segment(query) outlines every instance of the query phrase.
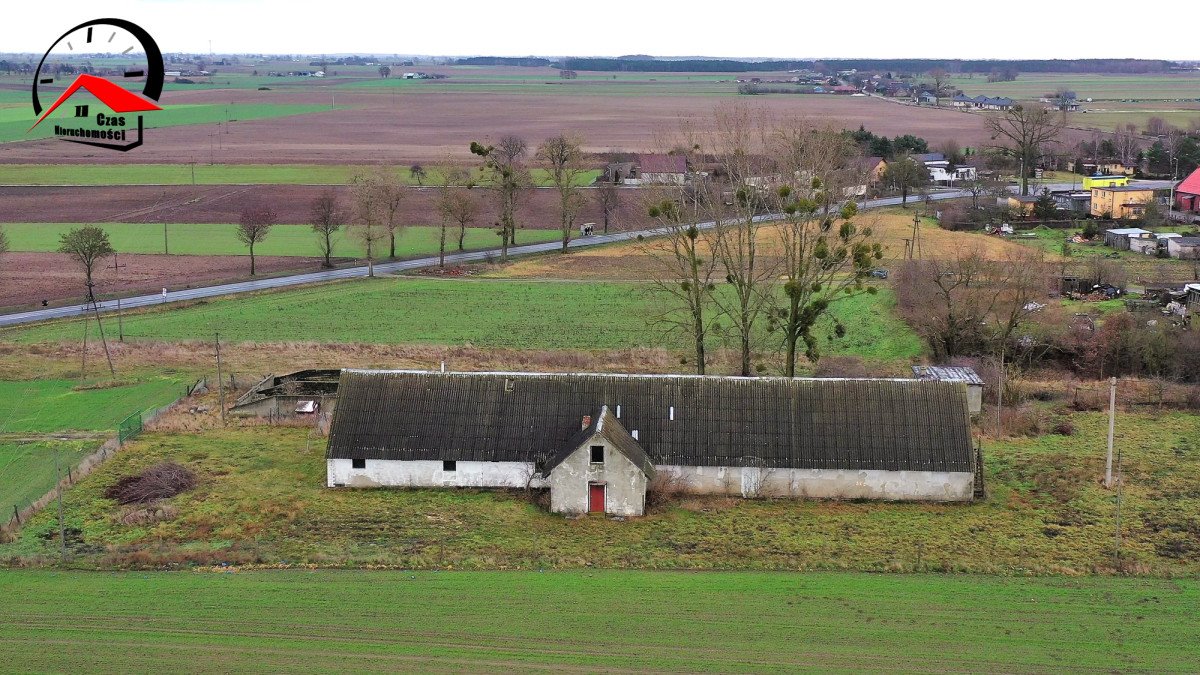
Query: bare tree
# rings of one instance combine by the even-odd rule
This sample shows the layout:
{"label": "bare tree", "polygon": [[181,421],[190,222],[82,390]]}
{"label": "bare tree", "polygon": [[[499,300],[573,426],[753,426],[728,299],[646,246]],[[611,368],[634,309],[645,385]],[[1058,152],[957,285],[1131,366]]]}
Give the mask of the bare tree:
{"label": "bare tree", "polygon": [[575,218],[583,204],[576,183],[584,171],[581,143],[578,139],[565,135],[560,135],[546,139],[538,149],[536,154],[547,173],[559,199],[560,224],[562,248],[563,253],[568,252]]}
{"label": "bare tree", "polygon": [[368,277],[374,277],[375,249],[386,233],[381,223],[380,191],[375,175],[359,173],[351,179],[351,189],[354,201],[354,219],[357,238],[363,243],[368,267]]}
{"label": "bare tree", "polygon": [[423,185],[423,181],[427,176],[427,170],[420,164],[414,164],[409,168],[410,178],[417,181],[419,186]]}
{"label": "bare tree", "polygon": [[1056,141],[1066,124],[1066,115],[1056,110],[1049,110],[1039,107],[1028,107],[1017,105],[997,115],[986,117],[985,124],[991,135],[992,140],[1002,142],[995,148],[1017,159],[1020,165],[1021,177],[1020,182],[1022,195],[1028,195],[1028,175],[1036,165],[1044,150]]}
{"label": "bare tree", "polygon": [[940,99],[948,92],[949,88],[950,76],[944,69],[939,68],[935,68],[929,72],[933,81],[934,93],[937,105],[940,105]]}
{"label": "bare tree", "polygon": [[[813,331],[818,320],[826,316],[837,302],[859,293],[875,291],[865,285],[871,269],[882,256],[882,246],[873,239],[872,227],[858,227],[854,220],[857,210],[853,201],[840,205],[840,196],[867,179],[853,160],[854,148],[846,136],[831,128],[817,129],[802,125],[793,125],[782,133],[782,174],[790,179],[777,188],[772,196],[774,211],[782,213],[784,218],[777,231],[783,262],[783,292],[772,312],[772,326],[782,330],[786,376],[795,377],[799,343],[804,342],[806,357],[815,362],[821,356]],[[835,321],[835,332],[841,336],[846,329]]]}
{"label": "bare tree", "polygon": [[400,209],[406,192],[406,187],[394,172],[381,169],[376,173],[372,188],[377,192],[375,202],[380,212],[380,222],[386,232],[389,239],[389,259],[396,259],[396,241],[403,229],[399,216]]}
{"label": "bare tree", "polygon": [[236,233],[239,241],[248,246],[251,264],[250,269],[250,275],[254,276],[256,272],[254,246],[266,239],[272,226],[276,224],[277,218],[275,211],[269,207],[260,206],[246,208],[242,210],[238,228]]}
{"label": "bare tree", "polygon": [[475,221],[479,211],[479,203],[471,191],[473,186],[468,170],[456,168],[449,168],[442,175],[438,189],[436,207],[441,217],[441,227],[439,247],[439,266],[444,266],[444,254],[447,226],[451,223],[458,224],[458,250],[463,251],[466,228]]}
{"label": "bare tree", "polygon": [[500,215],[500,219],[497,224],[497,233],[501,238],[501,262],[507,262],[508,247],[515,242],[515,233],[517,228],[516,211],[520,194],[531,182],[527,171],[522,164],[522,160],[527,151],[525,140],[513,135],[508,135],[501,138],[496,146],[486,146],[474,141],[470,146],[471,153],[481,157],[488,179],[487,187],[493,191],[497,198]]}
{"label": "bare tree", "polygon": [[761,337],[759,327],[771,305],[777,266],[772,259],[762,254],[762,230],[765,226],[758,216],[768,208],[763,195],[780,179],[778,168],[766,150],[772,129],[771,124],[760,111],[753,111],[743,105],[720,106],[714,111],[712,124],[684,127],[686,145],[695,153],[711,159],[720,169],[720,179],[693,182],[692,188],[698,193],[695,201],[706,219],[715,223],[710,243],[716,250],[716,256],[724,273],[728,291],[713,293],[713,301],[727,322],[729,337],[736,341],[740,360],[740,375],[746,378],[752,374],[752,358]]}
{"label": "bare tree", "polygon": [[388,78],[391,73],[391,67],[384,65],[378,67],[378,72],[381,78]]}
{"label": "bare tree", "polygon": [[331,191],[327,191],[314,199],[310,208],[310,222],[313,232],[317,234],[319,248],[323,258],[323,266],[327,268],[333,267],[331,260],[336,236],[344,224],[345,216],[340,206],[336,194]]}
{"label": "bare tree", "polygon": [[617,212],[620,206],[620,194],[619,189],[616,185],[609,183],[605,183],[594,190],[594,199],[601,210],[603,215],[603,231],[606,235],[609,231],[610,219]]}
{"label": "bare tree", "polygon": [[929,173],[926,167],[908,154],[904,154],[888,163],[883,175],[883,181],[901,192],[903,208],[907,208],[907,200],[910,193],[913,189],[926,185],[929,181]]}
{"label": "bare tree", "polygon": [[685,213],[676,196],[668,196],[668,189],[653,189],[647,213],[662,230],[663,235],[646,241],[644,247],[647,254],[658,263],[659,269],[652,283],[656,292],[667,298],[669,307],[656,318],[657,323],[667,326],[667,333],[687,335],[693,346],[693,357],[696,373],[704,376],[707,362],[706,343],[714,322],[713,311],[714,280],[719,263],[711,240],[714,230],[702,230],[692,223],[685,221]]}
{"label": "bare tree", "polygon": [[1117,157],[1126,168],[1133,167],[1140,148],[1138,141],[1136,124],[1128,123],[1124,125],[1119,125],[1113,134],[1113,144],[1116,151]]}
{"label": "bare tree", "polygon": [[110,242],[108,233],[101,228],[93,226],[83,226],[69,231],[60,236],[59,252],[66,254],[73,260],[82,266],[85,273],[85,284],[89,291],[93,286],[93,273],[99,261],[115,252]]}

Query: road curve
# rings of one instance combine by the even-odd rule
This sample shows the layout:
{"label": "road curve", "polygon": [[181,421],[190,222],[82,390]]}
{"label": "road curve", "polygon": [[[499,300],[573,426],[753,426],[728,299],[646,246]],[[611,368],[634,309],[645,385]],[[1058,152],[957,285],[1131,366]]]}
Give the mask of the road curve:
{"label": "road curve", "polygon": [[[246,293],[367,276],[367,266],[356,266],[338,269],[195,288],[171,292],[165,297],[160,294],[143,295],[120,299],[122,309],[134,309],[185,301]],[[0,315],[0,328],[58,319],[77,317],[85,312],[82,304]],[[581,248],[662,235],[663,230],[656,228],[592,236],[573,240],[568,244],[572,248]],[[434,256],[400,261],[374,264],[376,274],[386,274],[430,267],[438,264],[438,258]],[[553,252],[560,249],[562,242],[547,242],[509,247],[509,256],[517,256]],[[499,248],[470,252],[446,254],[446,262],[452,264],[475,262],[499,255]],[[860,210],[900,205],[901,200],[898,196],[867,201],[860,204]],[[949,190],[928,195],[933,201],[967,197],[969,193],[959,190]],[[103,302],[99,311],[104,314],[116,310],[116,304],[114,300]],[[778,219],[773,214],[756,217],[760,222]],[[714,224],[710,221],[697,224],[702,228],[710,228]],[[912,201],[917,202],[922,198],[913,197]]]}

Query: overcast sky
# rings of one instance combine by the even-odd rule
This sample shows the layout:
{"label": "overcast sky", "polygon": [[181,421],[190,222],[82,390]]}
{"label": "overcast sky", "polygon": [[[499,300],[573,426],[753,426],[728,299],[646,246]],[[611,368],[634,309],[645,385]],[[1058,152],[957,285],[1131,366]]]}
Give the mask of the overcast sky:
{"label": "overcast sky", "polygon": [[838,2],[740,0],[735,2],[625,0],[616,2],[506,2],[483,0],[365,2],[358,0],[125,0],[56,0],[51,3],[22,1],[8,2],[0,22],[0,52],[41,52],[66,29],[87,20],[107,16],[128,19],[152,32],[164,52],[207,52],[210,44],[217,53],[357,53],[455,55],[700,55],[720,57],[819,57],[1054,58],[1111,57],[1200,59],[1194,29],[1170,22],[1172,16],[1195,15],[1195,0],[1156,0],[1138,5],[1114,0],[1007,0],[987,3],[976,0],[862,0]]}

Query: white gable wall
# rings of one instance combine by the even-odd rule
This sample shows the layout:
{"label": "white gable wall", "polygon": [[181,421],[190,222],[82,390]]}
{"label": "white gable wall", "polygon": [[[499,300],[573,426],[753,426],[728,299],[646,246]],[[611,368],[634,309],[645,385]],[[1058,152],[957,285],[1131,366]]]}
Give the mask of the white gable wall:
{"label": "white gable wall", "polygon": [[[576,514],[588,512],[589,486],[594,483],[605,484],[605,513],[623,516],[638,516],[644,514],[647,479],[642,470],[601,436],[596,435],[584,443],[565,460],[551,471],[548,482],[551,489],[551,512]],[[590,449],[591,445],[603,445],[605,449],[605,461],[601,464],[590,463]]]}

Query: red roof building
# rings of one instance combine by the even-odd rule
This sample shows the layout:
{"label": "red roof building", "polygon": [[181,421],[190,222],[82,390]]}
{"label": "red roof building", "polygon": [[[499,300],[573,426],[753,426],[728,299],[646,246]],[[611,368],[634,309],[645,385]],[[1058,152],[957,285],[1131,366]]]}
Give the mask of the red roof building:
{"label": "red roof building", "polygon": [[1196,213],[1200,212],[1200,169],[1197,169],[1178,185],[1176,189],[1176,208],[1181,211]]}

